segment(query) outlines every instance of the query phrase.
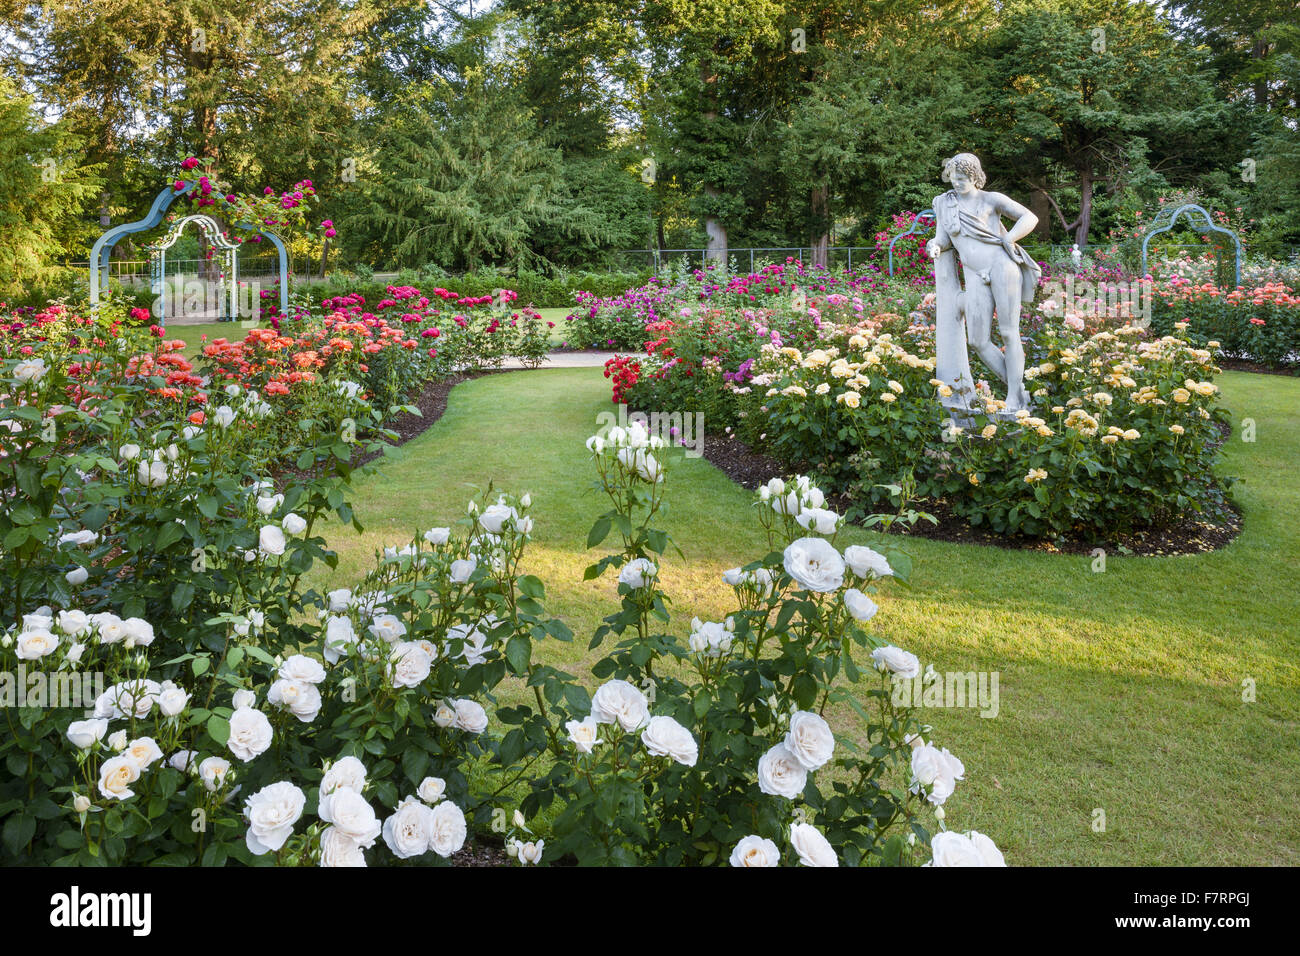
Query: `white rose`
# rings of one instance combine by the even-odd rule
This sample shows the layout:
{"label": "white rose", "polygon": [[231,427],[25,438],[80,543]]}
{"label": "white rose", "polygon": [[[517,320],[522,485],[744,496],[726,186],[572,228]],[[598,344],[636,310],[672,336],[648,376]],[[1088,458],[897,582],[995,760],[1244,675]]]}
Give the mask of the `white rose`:
{"label": "white rose", "polygon": [[85,529],[78,531],[66,533],[61,535],[57,541],[61,544],[70,543],[78,545],[91,544],[98,540],[99,535],[95,532]]}
{"label": "white rose", "polygon": [[696,764],[698,757],[698,745],[688,729],[669,716],[656,716],[651,718],[641,736],[642,741],[650,754],[658,756],[668,756],[678,763],[688,767]]}
{"label": "white rose", "polygon": [[815,867],[838,867],[839,863],[834,850],[823,834],[812,825],[804,823],[792,824],[790,835],[792,845],[804,866]]}
{"label": "white rose", "polygon": [[270,723],[265,714],[250,707],[241,707],[233,712],[229,720],[230,731],[227,746],[238,759],[245,762],[251,760],[267,750],[271,745],[273,733]]}
{"label": "white rose", "polygon": [[689,638],[689,645],[693,651],[716,658],[729,651],[734,637],[733,633],[721,622],[701,622],[696,618],[692,623],[692,632]]}
{"label": "white rose", "polygon": [[741,839],[734,849],[728,862],[734,867],[775,867],[779,865],[780,853],[775,843],[769,840],[752,834]]}
{"label": "white rose", "polygon": [[988,837],[973,830],[965,835],[951,831],[942,831],[934,835],[931,842],[932,860],[925,865],[936,867],[981,866],[1006,867],[1005,861],[1002,854]]}
{"label": "white rose", "polygon": [[336,663],[346,652],[346,646],[357,643],[357,636],[350,619],[342,616],[331,616],[327,623],[323,655],[328,663]]}
{"label": "white rose", "polygon": [[281,678],[272,683],[267,696],[268,702],[289,710],[301,722],[308,723],[314,720],[319,713],[322,703],[321,694],[315,685],[304,681],[289,680]]}
{"label": "white rose", "polygon": [[796,521],[800,526],[817,534],[829,535],[834,534],[842,517],[838,514],[829,510],[818,508],[807,508],[798,514]]}
{"label": "white rose", "polygon": [[92,804],[89,798],[81,794],[74,795],[74,811],[80,814],[83,814],[89,811]]}
{"label": "white rose", "polygon": [[262,516],[269,517],[283,502],[285,497],[281,494],[275,494],[273,495],[260,495],[256,501],[256,509]]}
{"label": "white rose", "polygon": [[862,622],[868,621],[878,612],[878,605],[859,589],[849,589],[844,593],[843,598],[846,607],[853,618]]}
{"label": "white rose", "polygon": [[138,763],[130,757],[123,755],[106,760],[101,767],[98,785],[99,791],[104,798],[119,800],[130,798],[133,794],[130,785],[139,779],[141,771]]}
{"label": "white rose", "polygon": [[48,370],[42,358],[20,360],[15,366],[12,372],[13,377],[19,381],[37,383],[44,377]]}
{"label": "white rose", "polygon": [[477,560],[471,556],[470,558],[453,561],[450,566],[449,572],[451,581],[457,584],[463,584],[467,582],[476,569],[477,565]]}
{"label": "white rose", "polygon": [[66,582],[74,586],[78,586],[86,582],[88,578],[88,571],[83,567],[76,567],[65,575]]}
{"label": "white rose", "polygon": [[446,728],[451,726],[455,722],[456,716],[456,712],[453,703],[455,702],[441,701],[437,707],[433,716],[434,723],[441,728]]}
{"label": "white rose", "polygon": [[190,750],[181,750],[172,755],[168,760],[169,767],[186,774],[193,772],[195,768],[194,763],[194,758],[197,752]]}
{"label": "white rose", "polygon": [[448,541],[450,537],[450,529],[446,527],[432,528],[424,533],[423,539],[434,547],[445,545]]}
{"label": "white rose", "polygon": [[85,645],[81,643],[72,643],[65,655],[65,660],[70,663],[79,663],[85,650]]}
{"label": "white rose", "polygon": [[156,681],[136,679],[111,686],[96,700],[94,717],[114,719],[129,715],[139,718],[147,716],[154,705],[162,688]]}
{"label": "white rose", "polygon": [[44,657],[54,651],[59,643],[59,638],[47,630],[33,630],[20,633],[15,640],[15,654],[19,660],[36,660]]}
{"label": "white rose", "polygon": [[130,741],[122,754],[135,760],[142,771],[164,756],[157,743],[152,738],[144,737]]}
{"label": "white rose", "polygon": [[389,614],[382,614],[374,618],[368,629],[372,635],[391,644],[395,642],[407,633],[407,628],[397,616]]}
{"label": "white rose", "polygon": [[964,765],[945,749],[941,750],[929,744],[923,744],[913,748],[911,766],[913,778],[910,792],[921,793],[923,788],[928,788],[926,799],[936,806],[941,806],[955,789],[955,783],[964,778]]}
{"label": "white rose", "polygon": [[126,635],[122,620],[116,615],[106,612],[91,615],[91,619],[97,630],[102,644],[114,644],[120,642]]}
{"label": "white rose", "polygon": [[807,590],[822,593],[833,591],[839,588],[843,582],[844,563],[838,551],[822,538],[803,537],[791,543],[784,551],[784,568],[799,586]]}
{"label": "white rose", "polygon": [[350,589],[343,588],[330,591],[327,596],[328,610],[332,613],[339,613],[346,612],[352,600],[353,595]]}
{"label": "white rose", "polygon": [[249,828],[246,835],[246,843],[251,853],[258,855],[280,850],[292,833],[293,826],[301,816],[306,801],[304,792],[291,782],[281,781],[269,785],[250,796],[245,803],[245,812],[249,820]]}
{"label": "white rose", "polygon": [[293,654],[281,664],[277,675],[283,679],[297,681],[312,684],[318,684],[325,680],[326,674],[324,668],[320,662],[301,654]]}
{"label": "white rose", "polygon": [[787,798],[793,800],[804,791],[807,781],[807,770],[782,742],[773,747],[760,758],[758,765],[758,781],[760,789],[763,793]]}
{"label": "white rose", "polygon": [[214,413],[214,418],[218,426],[222,428],[227,428],[234,420],[235,416],[235,412],[230,406],[222,405],[217,408]]}
{"label": "white rose", "polygon": [[115,751],[120,753],[125,750],[127,743],[127,735],[125,730],[119,730],[109,736],[108,741],[109,746]]}
{"label": "white rose", "polygon": [[332,824],[364,847],[371,846],[383,830],[370,804],[355,790],[348,787],[341,787],[320,799],[319,815],[322,820]]}
{"label": "white rose", "polygon": [[89,632],[92,626],[89,616],[80,610],[65,610],[58,613],[58,627],[66,634],[73,636],[79,636]]}
{"label": "white rose", "polygon": [[459,656],[463,657],[467,664],[471,666],[485,661],[485,654],[491,647],[486,635],[476,627],[465,624],[450,627],[447,632],[448,643],[445,649],[447,654],[451,654],[451,642],[458,640],[462,641],[462,649]]}
{"label": "white rose", "polygon": [[619,582],[627,585],[634,590],[646,587],[657,574],[657,566],[646,558],[637,558],[627,563],[621,570],[619,576]]}
{"label": "white rose", "polygon": [[340,788],[348,788],[360,793],[364,791],[367,779],[367,770],[357,757],[346,756],[334,762],[326,769],[320,785],[321,796],[326,796]]}
{"label": "white rose", "polygon": [[255,706],[256,702],[256,695],[253,691],[246,689],[238,689],[232,696],[232,708],[236,710],[243,708],[251,708]]}
{"label": "white rose", "polygon": [[797,711],[791,716],[784,744],[788,751],[799,764],[807,770],[814,771],[825,765],[832,758],[834,747],[834,736],[827,722],[817,714],[805,711]]}
{"label": "white rose", "polygon": [[602,685],[592,697],[591,712],[597,723],[618,723],[624,731],[629,732],[639,729],[649,720],[648,702],[640,690],[625,680],[611,680]]}
{"label": "white rose", "polygon": [[307,521],[295,513],[290,512],[281,519],[281,524],[284,531],[291,535],[298,535],[303,533],[307,527]]}
{"label": "white rose", "polygon": [[259,543],[258,548],[263,554],[279,556],[284,554],[286,545],[285,533],[279,527],[272,525],[266,525],[261,528],[259,534]]}
{"label": "white rose", "polygon": [[484,708],[475,701],[468,699],[459,699],[454,702],[454,709],[455,713],[454,726],[461,730],[474,734],[482,733],[488,727],[488,717]]}
{"label": "white rose", "polygon": [[170,473],[167,464],[161,461],[151,461],[141,460],[138,465],[137,472],[137,478],[140,483],[148,487],[161,487],[166,484]]}
{"label": "white rose", "polygon": [[853,573],[861,578],[890,576],[894,573],[885,556],[868,547],[855,545],[847,548],[844,553],[845,562]]}
{"label": "white rose", "polygon": [[198,774],[207,792],[215,792],[223,786],[227,775],[231,767],[230,762],[218,756],[211,756],[201,761],[198,767]]}
{"label": "white rose", "polygon": [[178,715],[187,707],[192,695],[176,685],[162,689],[157,698],[157,703],[162,714],[169,717]]}
{"label": "white rose", "polygon": [[79,749],[85,750],[90,748],[98,741],[102,740],[108,728],[108,720],[103,718],[92,718],[85,720],[72,722],[68,726],[66,732],[69,741]]}
{"label": "white rose", "polygon": [[412,797],[407,797],[399,803],[394,813],[384,821],[382,832],[384,841],[394,855],[401,859],[406,859],[426,853],[430,847],[430,822],[431,808]]}
{"label": "white rose", "polygon": [[390,661],[393,665],[390,679],[393,687],[416,687],[429,676],[432,665],[432,657],[418,643],[404,642],[394,646],[390,656]]}
{"label": "white rose", "polygon": [[323,867],[366,867],[363,851],[359,844],[344,832],[336,827],[331,826],[322,831],[320,837],[321,858],[319,863]]}
{"label": "white rose", "polygon": [[423,800],[431,804],[436,803],[443,798],[446,790],[446,782],[442,778],[429,776],[424,778],[417,789],[417,795]]}
{"label": "white rose", "polygon": [[516,855],[521,864],[527,865],[539,863],[542,857],[544,848],[544,841],[539,840],[535,842],[526,842],[518,843]]}
{"label": "white rose", "polygon": [[999,867],[1006,867],[1004,856],[989,837],[977,831],[971,830],[966,834],[978,853],[984,866]]}
{"label": "white rose", "polygon": [[516,510],[502,503],[487,506],[478,517],[479,524],[487,531],[492,534],[501,534],[507,521],[518,518]]}
{"label": "white rose", "polygon": [[912,679],[919,675],[920,671],[919,659],[913,654],[891,645],[872,650],[871,657],[881,669],[886,669],[906,679]]}
{"label": "white rose", "polygon": [[567,721],[565,726],[569,734],[569,739],[579,753],[590,754],[595,746],[604,742],[599,739],[599,727],[594,717],[589,715],[581,721],[571,720]]}
{"label": "white rose", "polygon": [[139,457],[141,453],[141,448],[138,444],[130,443],[126,443],[121,446],[119,454],[122,459],[126,461],[131,461]]}
{"label": "white rose", "polygon": [[443,801],[429,811],[429,848],[443,858],[447,858],[463,847],[467,834],[466,820],[461,809],[449,801]]}
{"label": "white rose", "polygon": [[127,648],[139,646],[149,646],[155,640],[154,628],[150,623],[140,618],[133,617],[122,620],[122,628],[124,632],[124,643]]}

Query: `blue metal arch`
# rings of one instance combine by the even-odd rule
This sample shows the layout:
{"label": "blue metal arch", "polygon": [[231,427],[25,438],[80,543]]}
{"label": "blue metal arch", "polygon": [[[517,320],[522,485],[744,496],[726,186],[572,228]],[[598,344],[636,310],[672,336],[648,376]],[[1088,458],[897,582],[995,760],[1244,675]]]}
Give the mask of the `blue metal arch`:
{"label": "blue metal arch", "polygon": [[1202,232],[1210,231],[1227,235],[1233,239],[1235,250],[1234,273],[1234,288],[1240,287],[1242,248],[1240,240],[1236,233],[1228,229],[1215,225],[1209,212],[1199,205],[1186,203],[1169,210],[1168,206],[1160,212],[1154,221],[1155,227],[1143,238],[1141,258],[1141,270],[1143,275],[1148,275],[1148,245],[1155,235],[1171,231],[1180,217],[1185,217],[1195,229],[1194,217],[1197,213],[1204,221]]}
{"label": "blue metal arch", "polygon": [[[144,218],[136,222],[124,224],[106,230],[93,245],[90,260],[90,304],[95,307],[100,301],[101,273],[106,286],[111,250],[126,235],[147,231],[160,225],[173,202],[179,197],[188,195],[200,186],[198,181],[181,181],[184,187],[180,189],[170,186],[160,192],[153,202],[149,212]],[[236,222],[235,228],[260,234],[270,240],[278,252],[280,287],[280,314],[288,315],[288,270],[287,251],[282,239],[275,233],[246,222]]]}
{"label": "blue metal arch", "polygon": [[933,209],[926,209],[918,214],[907,230],[892,237],[888,249],[888,273],[891,277],[894,273],[893,256],[893,251],[895,243],[906,236],[915,234],[923,219],[930,218],[932,226],[937,220]]}

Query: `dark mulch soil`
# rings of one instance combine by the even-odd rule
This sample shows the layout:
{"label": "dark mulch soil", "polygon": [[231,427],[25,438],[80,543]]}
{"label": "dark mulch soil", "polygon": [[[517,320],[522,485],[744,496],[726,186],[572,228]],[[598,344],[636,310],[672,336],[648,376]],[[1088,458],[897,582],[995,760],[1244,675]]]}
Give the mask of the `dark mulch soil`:
{"label": "dark mulch soil", "polygon": [[1242,359],[1226,358],[1218,358],[1215,363],[1224,370],[1244,371],[1253,373],[1278,375],[1292,377],[1300,376],[1300,368],[1296,367],[1282,368],[1256,363]]}
{"label": "dark mulch soil", "polygon": [[[1108,552],[1144,556],[1168,556],[1209,552],[1223,547],[1235,538],[1242,528],[1241,514],[1233,508],[1220,524],[1189,517],[1170,525],[1103,540],[1083,538],[1048,541],[1024,537],[1007,537],[982,528],[973,527],[942,501],[930,501],[916,507],[935,516],[937,524],[922,521],[910,527],[897,524],[891,533],[942,541],[978,544],[1012,550],[1034,550],[1047,553],[1086,554],[1099,547]],[[790,473],[789,466],[772,457],[752,451],[734,435],[707,435],[703,445],[703,457],[734,481],[752,491],[772,477]],[[845,495],[830,495],[827,506],[845,514],[855,504]]]}
{"label": "dark mulch soil", "polygon": [[488,842],[482,837],[474,837],[465,844],[463,848],[450,857],[453,866],[466,867],[490,867],[509,866],[512,862],[502,846]]}

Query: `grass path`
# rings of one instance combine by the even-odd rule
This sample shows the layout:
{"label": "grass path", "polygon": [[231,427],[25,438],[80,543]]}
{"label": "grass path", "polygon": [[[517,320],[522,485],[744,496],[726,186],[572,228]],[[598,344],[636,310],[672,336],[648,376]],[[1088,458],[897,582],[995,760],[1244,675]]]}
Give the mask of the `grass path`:
{"label": "grass path", "polygon": [[[1157,559],[1109,556],[1104,574],[1091,571],[1092,559],[914,540],[914,588],[886,589],[875,624],[883,635],[941,671],[991,670],[1000,674],[1000,714],[990,720],[971,710],[928,710],[934,740],[964,759],[968,775],[947,805],[949,827],[989,832],[1014,864],[1300,864],[1300,829],[1293,812],[1300,799],[1300,667],[1300,543],[1297,539],[1300,381],[1230,372],[1221,381],[1233,419],[1253,418],[1258,440],[1245,444],[1235,431],[1225,451],[1224,472],[1244,477],[1235,492],[1246,513],[1244,532],[1230,547],[1209,555]],[[445,416],[420,438],[390,452],[380,474],[363,479],[355,497],[364,534],[337,527],[329,536],[341,559],[337,572],[317,575],[317,585],[348,586],[368,568],[375,548],[461,516],[472,483],[532,492],[537,523],[528,569],[547,582],[549,611],[567,620],[579,639],[541,648],[553,661],[590,680],[586,637],[612,605],[613,583],[583,581],[585,531],[604,504],[589,490],[591,475],[582,443],[609,404],[608,384],[598,369],[554,369],[486,377],[456,387]],[[702,459],[684,461],[671,473],[665,525],[688,558],[665,562],[664,584],[675,605],[674,628],[684,634],[692,614],[716,620],[733,608],[720,572],[765,553],[748,494]],[[853,735],[848,712],[830,717],[838,732]],[[857,528],[838,543],[870,542],[874,536]],[[1257,702],[1243,703],[1243,679],[1255,681]],[[1105,812],[1105,832],[1093,830],[1098,809]]]}

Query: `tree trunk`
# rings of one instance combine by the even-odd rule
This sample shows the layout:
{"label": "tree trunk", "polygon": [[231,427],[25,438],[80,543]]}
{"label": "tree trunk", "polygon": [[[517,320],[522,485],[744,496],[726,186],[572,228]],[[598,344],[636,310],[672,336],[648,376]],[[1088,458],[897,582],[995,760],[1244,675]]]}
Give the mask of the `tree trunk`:
{"label": "tree trunk", "polygon": [[1094,173],[1091,159],[1084,164],[1080,172],[1080,211],[1075,232],[1075,241],[1081,249],[1086,248],[1090,226],[1094,187]]}
{"label": "tree trunk", "polygon": [[[1261,76],[1253,82],[1253,96],[1256,109],[1268,110],[1268,87],[1267,80]],[[1256,39],[1251,51],[1252,59],[1263,61],[1270,51],[1270,45],[1266,38],[1261,36]]]}
{"label": "tree trunk", "polygon": [[1046,181],[1032,183],[1029,201],[1029,207],[1038,219],[1038,223],[1032,233],[1046,242],[1050,242],[1051,234],[1051,205],[1046,189]]}
{"label": "tree trunk", "polygon": [[[703,187],[703,192],[710,201],[705,220],[705,228],[707,237],[705,258],[725,265],[728,255],[728,240],[726,227],[716,215],[714,201],[722,194],[714,182],[706,182]],[[706,59],[701,69],[701,77],[703,84],[703,109],[702,114],[707,140],[712,141],[716,135],[714,127],[717,117],[717,74],[712,71],[710,62]]]}
{"label": "tree trunk", "polygon": [[813,227],[810,243],[812,264],[817,267],[828,268],[828,249],[830,240],[829,185],[823,183],[813,188],[810,199]]}

